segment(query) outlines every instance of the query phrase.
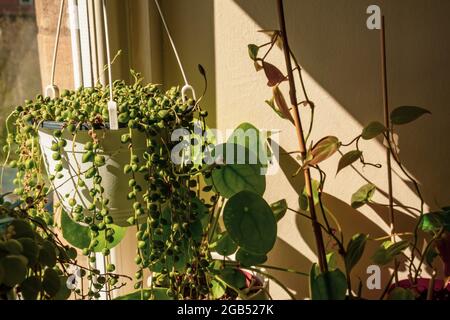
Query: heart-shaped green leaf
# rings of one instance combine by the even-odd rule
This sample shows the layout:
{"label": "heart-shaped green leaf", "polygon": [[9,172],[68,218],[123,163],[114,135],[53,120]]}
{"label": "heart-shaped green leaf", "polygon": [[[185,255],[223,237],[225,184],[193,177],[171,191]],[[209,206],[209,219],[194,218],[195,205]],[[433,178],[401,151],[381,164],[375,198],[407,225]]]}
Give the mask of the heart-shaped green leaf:
{"label": "heart-shaped green leaf", "polygon": [[208,179],[213,185],[216,191],[226,198],[230,198],[235,194],[244,190],[249,190],[261,195],[264,193],[266,186],[265,176],[263,174],[263,168],[261,164],[257,163],[257,156],[244,147],[236,144],[224,144],[216,147],[216,150],[214,156],[216,160],[223,164],[218,168],[214,169],[210,180]]}
{"label": "heart-shaped green leaf", "polygon": [[248,50],[249,56],[253,61],[257,60],[258,56],[259,47],[257,45],[253,44],[249,44],[248,46]]}
{"label": "heart-shaped green leaf", "polygon": [[338,269],[324,273],[319,273],[318,270],[317,264],[313,264],[310,274],[310,295],[312,300],[345,300],[346,296],[347,288],[347,283],[345,275]]}
{"label": "heart-shaped green leaf", "polygon": [[16,285],[20,284],[24,281],[27,274],[27,265],[28,261],[24,256],[18,255],[9,255],[0,260],[4,274],[3,278],[3,282],[6,286],[13,287]]}
{"label": "heart-shaped green leaf", "polygon": [[394,243],[388,241],[384,242],[377,250],[374,254],[372,258],[373,262],[379,265],[385,265],[390,263],[393,259],[404,251],[409,246],[409,242],[405,240]]}
{"label": "heart-shaped green leaf", "polygon": [[238,289],[243,289],[246,285],[246,280],[245,276],[241,271],[234,268],[226,267],[222,270],[221,270],[218,276],[222,280],[228,285],[233,288]]}
{"label": "heart-shaped green leaf", "polygon": [[[61,217],[61,227],[63,236],[66,241],[73,246],[77,248],[81,249],[89,247],[91,240],[91,235],[90,230],[88,226],[84,226],[72,220],[66,212],[62,210]],[[104,231],[98,234],[100,235],[95,238],[98,240],[98,244],[92,249],[96,252],[101,252],[105,248],[111,249],[118,245],[125,235],[127,229],[116,225],[111,224],[106,227],[114,229],[114,241],[111,243],[107,242]]]}
{"label": "heart-shaped green leaf", "polygon": [[266,146],[266,143],[261,136],[261,133],[256,127],[249,123],[242,123],[235,129],[227,141],[228,144],[236,144],[244,147],[248,149],[252,153],[257,156],[257,163],[258,163],[264,166],[268,165],[270,157],[270,152]]}
{"label": "heart-shaped green leaf", "polygon": [[397,108],[391,112],[390,119],[393,125],[400,125],[407,124],[416,120],[422,116],[426,114],[431,114],[431,112],[423,108],[415,106],[404,106]]}
{"label": "heart-shaped green leaf", "polygon": [[376,186],[372,184],[367,184],[363,186],[357,191],[357,192],[352,195],[351,200],[351,206],[355,209],[357,209],[368,203],[372,198],[376,190]]}
{"label": "heart-shaped green leaf", "polygon": [[444,211],[428,213],[423,215],[419,226],[423,231],[428,232],[437,232],[442,228],[450,232],[450,210],[444,210]]}
{"label": "heart-shaped green leaf", "polygon": [[235,253],[238,248],[238,247],[231,238],[228,233],[226,231],[219,235],[219,238],[213,247],[214,250],[221,255],[226,256],[233,255],[231,254]]}
{"label": "heart-shaped green leaf", "polygon": [[337,171],[336,175],[337,174],[343,169],[348,166],[349,166],[358,160],[359,160],[362,155],[362,152],[358,150],[353,150],[343,155],[339,162]]}
{"label": "heart-shaped green leaf", "polygon": [[250,191],[242,191],[228,200],[225,206],[223,214],[223,218],[225,226],[229,234],[233,241],[245,250],[252,253],[261,255],[265,254],[271,250],[275,243],[277,230],[277,226],[275,218],[270,207],[260,195]]}
{"label": "heart-shaped green leaf", "polygon": [[91,241],[89,227],[81,225],[72,220],[66,212],[62,209],[61,216],[61,224],[62,234],[65,240],[73,246],[77,248],[82,249],[89,247]]}
{"label": "heart-shaped green leaf", "polygon": [[370,140],[376,137],[386,131],[386,127],[381,123],[377,121],[373,121],[375,122],[372,122],[364,128],[362,134],[362,138],[365,140]]}
{"label": "heart-shaped green leaf", "polygon": [[113,229],[114,233],[113,238],[115,239],[111,243],[106,240],[105,233],[100,231],[99,235],[95,238],[99,241],[97,246],[94,247],[94,252],[100,252],[105,248],[111,249],[112,248],[116,247],[122,240],[125,237],[126,229],[125,227],[120,227],[116,225],[112,224],[110,224],[106,227]]}
{"label": "heart-shaped green leaf", "polygon": [[367,235],[363,234],[357,234],[352,237],[347,246],[346,254],[345,259],[345,263],[348,273],[352,272],[351,271],[361,258],[364,252],[365,247],[368,237]]}
{"label": "heart-shaped green leaf", "polygon": [[226,291],[226,286],[220,281],[214,279],[212,280],[211,281],[211,292],[213,299],[217,300],[224,296],[224,295]]}
{"label": "heart-shaped green leaf", "polygon": [[236,260],[240,262],[241,265],[245,267],[249,267],[258,265],[262,264],[267,261],[267,255],[258,255],[250,253],[240,248],[236,254]]}
{"label": "heart-shaped green leaf", "polygon": [[277,222],[281,220],[284,216],[286,213],[288,208],[287,201],[284,199],[283,199],[271,204],[270,206]]}

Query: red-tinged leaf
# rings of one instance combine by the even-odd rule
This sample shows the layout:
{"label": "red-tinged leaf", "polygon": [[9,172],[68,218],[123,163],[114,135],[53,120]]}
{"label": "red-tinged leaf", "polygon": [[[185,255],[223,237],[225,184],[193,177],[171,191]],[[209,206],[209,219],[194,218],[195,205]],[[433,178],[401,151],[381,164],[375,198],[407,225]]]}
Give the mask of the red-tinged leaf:
{"label": "red-tinged leaf", "polygon": [[324,161],[329,158],[337,152],[341,144],[338,138],[333,136],[329,136],[322,139],[318,142],[316,144],[310,151],[312,159],[308,161],[307,165],[315,165],[319,163]]}
{"label": "red-tinged leaf", "polygon": [[273,87],[277,85],[286,80],[286,78],[280,70],[275,66],[271,64],[264,61],[263,62],[263,66],[266,76],[268,80],[268,85],[269,87]]}
{"label": "red-tinged leaf", "polygon": [[288,106],[283,94],[279,88],[279,86],[275,86],[274,88],[273,86],[273,93],[274,99],[276,106],[283,116],[283,118],[290,120],[292,122],[294,122]]}

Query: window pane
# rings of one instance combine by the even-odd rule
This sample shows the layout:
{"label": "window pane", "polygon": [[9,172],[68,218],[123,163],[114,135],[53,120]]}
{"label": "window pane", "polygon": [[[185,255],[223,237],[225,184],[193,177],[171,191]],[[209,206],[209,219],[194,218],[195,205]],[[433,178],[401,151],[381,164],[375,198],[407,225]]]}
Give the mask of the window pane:
{"label": "window pane", "polygon": [[[0,4],[0,144],[3,148],[6,144],[7,127],[6,129],[5,121],[9,114],[17,105],[21,105],[25,99],[31,99],[41,92],[41,83],[37,44],[37,30],[34,12],[34,6],[16,1],[2,1]],[[12,182],[14,178],[15,174],[13,169],[6,167],[5,169],[2,188],[2,193],[8,192],[12,191],[14,187]],[[0,150],[1,158],[2,166],[7,156],[2,147]],[[17,157],[16,153],[11,153],[11,159]]]}

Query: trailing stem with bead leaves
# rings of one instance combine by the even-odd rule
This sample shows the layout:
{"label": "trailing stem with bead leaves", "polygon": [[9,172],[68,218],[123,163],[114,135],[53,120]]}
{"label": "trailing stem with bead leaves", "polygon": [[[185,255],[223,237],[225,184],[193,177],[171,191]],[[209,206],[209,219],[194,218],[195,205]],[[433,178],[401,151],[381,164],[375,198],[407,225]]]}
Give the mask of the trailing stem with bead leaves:
{"label": "trailing stem with bead leaves", "polygon": [[[288,209],[283,201],[270,205],[262,197],[265,190],[265,177],[261,173],[270,156],[262,157],[254,164],[239,164],[234,158],[239,152],[228,153],[231,149],[243,151],[248,159],[266,147],[261,137],[253,151],[243,138],[248,130],[257,130],[249,124],[241,124],[225,144],[214,146],[214,138],[206,125],[207,112],[200,109],[199,101],[185,100],[176,86],[165,92],[155,84],[143,85],[140,75],[132,71],[135,82],[129,85],[122,81],[115,81],[113,87],[117,104],[120,135],[114,138],[124,147],[109,154],[106,146],[109,129],[107,105],[110,87],[99,86],[63,91],[60,97],[53,99],[37,96],[34,101],[26,101],[24,106],[18,106],[8,119],[9,154],[17,156],[8,165],[18,169],[14,193],[26,202],[33,201],[32,215],[47,222],[50,228],[59,229],[67,242],[79,249],[90,263],[79,276],[89,280],[89,285],[74,289],[74,298],[93,299],[106,292],[106,298],[112,298],[112,292],[123,285],[118,283],[121,276],[114,273],[116,267],[110,260],[111,250],[124,238],[125,228],[115,224],[115,208],[111,207],[108,187],[105,178],[108,172],[114,172],[113,154],[125,152],[129,159],[118,168],[128,177],[128,192],[115,195],[130,204],[126,224],[135,230],[137,244],[135,262],[137,270],[134,276],[134,291],[117,299],[204,299],[265,298],[269,297],[265,283],[259,275],[263,275],[278,283],[293,298],[292,293],[280,282],[261,268],[281,270],[306,275],[302,272],[264,264],[275,243],[278,222]],[[55,162],[54,169],[47,173],[49,166],[40,146],[40,131],[48,132],[50,126],[56,127],[51,133],[51,159]],[[58,194],[59,202],[55,207],[61,214],[57,222],[46,208],[46,200],[52,192]],[[64,194],[60,186],[69,179],[74,182],[74,189]],[[100,254],[106,267],[105,275],[94,266]],[[172,161],[173,150],[180,150],[181,163]],[[200,148],[200,163],[192,152],[191,145]],[[180,128],[185,135],[173,140],[173,134]],[[150,281],[144,281],[145,270],[150,272]],[[200,66],[199,69],[207,84],[205,70]],[[81,141],[82,149],[74,149],[77,141]],[[206,161],[212,154],[214,162]]]}
{"label": "trailing stem with bead leaves", "polygon": [[[319,265],[314,264],[310,273],[310,291],[312,299],[332,299],[361,298],[362,282],[355,295],[351,281],[352,270],[362,257],[368,240],[381,241],[386,239],[371,239],[367,234],[354,234],[347,243],[337,217],[325,204],[322,197],[327,175],[320,167],[320,164],[339,152],[342,156],[339,162],[336,175],[349,166],[354,166],[358,160],[362,166],[371,166],[379,169],[382,165],[369,162],[360,147],[361,141],[383,137],[387,141],[386,146],[391,153],[394,160],[408,180],[412,182],[420,202],[418,209],[396,203],[396,207],[413,210],[418,213],[417,225],[413,232],[395,236],[406,236],[409,240],[384,241],[371,260],[377,264],[387,266],[401,256],[409,272],[409,286],[405,288],[397,286],[393,289],[391,285],[392,277],[383,294],[382,299],[388,293],[391,299],[410,298],[419,298],[422,294],[416,290],[418,278],[422,272],[425,262],[432,268],[433,284],[436,276],[436,268],[433,264],[434,258],[439,255],[445,263],[445,274],[448,282],[450,255],[448,251],[449,211],[447,206],[434,213],[424,214],[424,201],[419,184],[405,168],[400,158],[395,140],[395,126],[409,123],[428,113],[424,108],[409,106],[396,108],[390,115],[390,130],[379,122],[373,122],[366,126],[361,134],[347,144],[342,143],[336,136],[326,136],[314,143],[310,138],[314,122],[314,113],[315,105],[308,96],[299,61],[295,56],[288,43],[283,4],[282,0],[277,0],[280,26],[279,30],[261,31],[270,37],[268,42],[261,45],[253,44],[248,45],[248,52],[257,72],[264,71],[268,81],[267,84],[272,90],[273,97],[265,102],[280,116],[295,125],[300,146],[300,150],[289,153],[299,155],[299,168],[293,175],[305,173],[305,189],[300,193],[299,204],[301,210],[287,209],[313,222],[313,227],[318,224],[320,231],[314,230],[319,258]],[[367,184],[354,193],[351,200],[351,207],[358,208],[370,202],[377,188],[374,184]],[[277,47],[284,52],[287,71],[287,76],[277,67],[269,62],[270,53]],[[310,121],[306,135],[304,134],[298,106],[308,107],[311,112]],[[424,235],[422,231],[433,234],[424,251],[418,248],[419,238]],[[304,98],[300,103],[296,93],[296,84],[293,73],[297,73]],[[287,81],[289,85],[290,102],[289,106],[280,88]],[[343,273],[336,267],[335,258],[336,252],[342,258],[345,268]],[[322,232],[330,239],[331,246],[323,247]],[[432,299],[435,287],[430,286],[426,296]],[[318,176],[317,180],[311,179],[310,169]],[[354,146],[354,150],[344,152],[343,148]],[[323,223],[317,219],[316,211],[320,212]],[[404,253],[408,247],[411,251],[410,256]],[[309,144],[308,150],[302,148]]]}
{"label": "trailing stem with bead leaves", "polygon": [[[89,270],[81,264],[77,257],[77,250],[73,247],[64,243],[55,232],[48,211],[44,216],[41,209],[36,206],[41,200],[42,196],[12,203],[7,201],[8,194],[0,196],[0,300],[14,300],[18,299],[33,300],[64,300],[69,298],[72,293],[82,299],[88,298],[88,294],[84,295],[81,291],[72,292],[68,287],[78,280],[73,275],[76,269],[79,275],[85,277]],[[95,272],[96,283],[91,282],[89,290],[98,293],[107,277],[113,277],[117,279],[126,277],[109,273],[105,274]],[[110,290],[114,290],[123,286],[124,282],[115,284]]]}

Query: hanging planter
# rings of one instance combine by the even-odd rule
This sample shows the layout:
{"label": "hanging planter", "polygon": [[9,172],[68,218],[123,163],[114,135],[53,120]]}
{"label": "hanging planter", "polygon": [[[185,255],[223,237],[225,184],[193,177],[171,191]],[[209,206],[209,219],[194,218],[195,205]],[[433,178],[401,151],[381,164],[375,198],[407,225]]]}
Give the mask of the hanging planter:
{"label": "hanging planter", "polygon": [[[219,155],[214,152],[216,159],[211,163],[205,162],[211,142],[205,137],[207,112],[201,110],[193,88],[189,85],[174,47],[185,83],[181,90],[177,86],[165,92],[157,85],[141,83],[140,75],[132,71],[135,81],[131,85],[119,80],[112,83],[111,68],[109,63],[109,85],[60,92],[52,81],[46,92],[53,98],[40,96],[16,108],[9,118],[9,123],[14,125],[8,136],[8,150],[17,154],[17,160],[10,162],[10,166],[18,169],[14,193],[30,206],[28,214],[34,218],[45,220],[51,226],[60,226],[64,239],[82,251],[92,264],[96,262],[96,253],[102,252],[105,265],[104,271],[89,269],[88,280],[97,279],[87,291],[75,290],[75,298],[100,298],[100,290],[109,293],[118,287],[119,275],[114,274],[115,266],[110,259],[111,250],[123,237],[126,230],[117,226],[131,226],[136,232],[137,247],[134,261],[137,267],[134,286],[138,299],[176,298],[197,299],[266,299],[267,282],[243,269],[255,272],[278,282],[262,270],[268,254],[275,245],[278,219],[286,213],[287,207],[273,209],[262,197],[265,190],[265,178],[261,173],[262,164],[240,164],[234,152]],[[56,193],[63,211],[58,225],[46,209],[46,197],[52,190]],[[144,286],[143,274],[146,269],[151,270],[154,280],[150,289]],[[195,157],[187,147],[193,145],[200,149],[200,162],[183,161]],[[246,155],[250,156],[250,150],[236,142],[228,141],[233,150],[244,149]],[[213,259],[212,251],[224,257],[235,254],[235,260]],[[170,34],[157,1],[156,2],[169,38]],[[200,66],[200,72],[207,84],[205,70]],[[187,99],[187,91],[191,92],[193,99]],[[107,42],[108,61],[111,61]],[[233,136],[243,134],[238,130]],[[61,23],[61,9],[58,29]],[[174,161],[174,155],[181,161]],[[107,26],[105,13],[105,31]]]}
{"label": "hanging planter", "polygon": [[[60,130],[64,128],[64,123],[44,122],[39,131],[39,141],[45,166],[49,177],[57,171],[64,177],[53,181],[55,191],[59,201],[66,212],[70,212],[72,199],[83,207],[83,214],[89,214],[89,208],[95,206],[97,210],[101,210],[100,204],[94,204],[95,197],[85,190],[91,190],[94,186],[92,179],[83,180],[79,177],[82,172],[88,172],[92,166],[92,162],[83,160],[92,143],[92,139],[90,135],[95,134],[98,140],[98,149],[96,153],[98,157],[104,157],[104,165],[97,168],[104,190],[104,195],[109,201],[108,207],[115,224],[122,226],[128,226],[126,221],[133,212],[133,201],[123,196],[128,194],[129,184],[127,175],[123,168],[130,163],[129,147],[121,142],[121,137],[128,134],[129,128],[123,128],[114,131],[106,129],[93,131],[81,130],[75,135],[64,131],[60,138],[55,139],[53,130]],[[133,129],[133,150],[138,157],[142,158],[146,145],[145,133]],[[61,160],[55,160],[54,146],[59,144],[65,145],[58,150],[61,156]],[[137,184],[142,185],[144,179],[142,173],[137,172],[135,176]],[[80,185],[86,188],[79,189]]]}
{"label": "hanging planter", "polygon": [[51,99],[38,96],[35,101],[27,101],[25,106],[17,108],[14,113],[16,129],[14,138],[19,147],[19,160],[10,164],[18,169],[16,194],[25,196],[35,189],[26,184],[32,180],[32,186],[44,179],[40,164],[44,164],[49,180],[64,210],[78,221],[90,222],[94,214],[100,214],[104,217],[109,217],[106,222],[124,226],[128,225],[127,220],[135,215],[139,203],[143,202],[143,187],[148,179],[154,178],[156,158],[171,156],[169,152],[161,148],[169,148],[171,144],[170,135],[175,128],[188,124],[194,117],[188,107],[193,101],[184,102],[178,89],[174,88],[164,93],[154,85],[141,86],[138,75],[134,74],[137,80],[133,87],[117,80],[114,91],[119,107],[118,123],[120,128],[116,130],[109,130],[108,99],[109,89],[101,86],[64,92],[60,98]]}

